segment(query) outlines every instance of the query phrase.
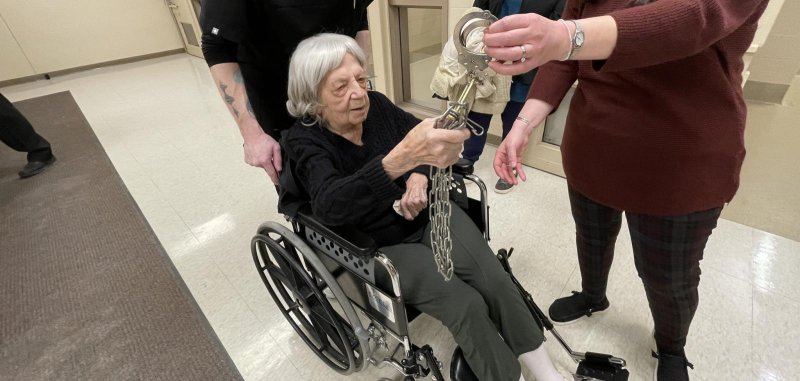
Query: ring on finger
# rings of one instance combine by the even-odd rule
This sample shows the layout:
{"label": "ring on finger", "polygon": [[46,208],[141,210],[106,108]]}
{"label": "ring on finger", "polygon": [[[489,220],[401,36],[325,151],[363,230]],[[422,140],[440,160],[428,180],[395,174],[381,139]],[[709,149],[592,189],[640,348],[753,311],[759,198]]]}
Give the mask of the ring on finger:
{"label": "ring on finger", "polygon": [[520,45],[519,45],[522,55],[520,61],[521,62],[525,62],[527,58],[527,51],[524,45],[524,44]]}

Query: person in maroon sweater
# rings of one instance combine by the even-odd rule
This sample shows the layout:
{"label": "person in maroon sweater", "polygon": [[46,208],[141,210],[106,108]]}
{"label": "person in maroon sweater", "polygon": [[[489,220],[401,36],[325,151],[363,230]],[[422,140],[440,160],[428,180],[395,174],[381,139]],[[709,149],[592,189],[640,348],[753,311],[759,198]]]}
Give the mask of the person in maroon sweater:
{"label": "person in maroon sweater", "polygon": [[486,52],[497,60],[490,67],[501,74],[517,74],[541,66],[520,116],[495,155],[494,167],[499,176],[516,185],[515,171],[523,181],[526,177],[519,160],[533,128],[557,107],[576,79],[578,83],[569,111],[561,150],[577,232],[577,246],[582,279],[582,291],[555,301],[548,312],[555,322],[569,322],[606,309],[610,305],[605,293],[623,210],[628,221],[638,275],[642,278],[654,320],[657,349],[656,380],[689,380],[684,348],[689,327],[698,304],[699,264],[707,241],[718,220],[722,207],[732,199],[738,187],[740,170],[745,153],[743,134],[747,110],[742,94],[743,55],[751,43],[767,0],[568,0],[562,20],[553,21],[535,14],[509,16],[493,24],[485,34]]}

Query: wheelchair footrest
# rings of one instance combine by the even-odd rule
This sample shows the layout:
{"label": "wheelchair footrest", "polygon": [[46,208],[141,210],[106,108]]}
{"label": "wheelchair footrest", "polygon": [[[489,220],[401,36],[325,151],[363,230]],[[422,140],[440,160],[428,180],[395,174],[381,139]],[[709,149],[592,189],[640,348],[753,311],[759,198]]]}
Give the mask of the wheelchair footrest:
{"label": "wheelchair footrest", "polygon": [[[585,354],[586,358],[579,363],[577,370],[575,380],[582,380],[617,381],[627,381],[629,376],[629,371],[619,364],[613,363],[609,361],[612,356],[607,354],[602,354],[587,352]],[[579,377],[584,376],[584,378]]]}

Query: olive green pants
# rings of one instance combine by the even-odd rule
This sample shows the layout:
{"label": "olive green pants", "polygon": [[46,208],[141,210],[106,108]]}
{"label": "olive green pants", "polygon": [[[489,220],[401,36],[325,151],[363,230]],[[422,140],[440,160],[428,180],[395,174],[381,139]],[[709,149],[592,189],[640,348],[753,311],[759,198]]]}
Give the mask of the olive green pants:
{"label": "olive green pants", "polygon": [[431,249],[429,224],[420,234],[410,237],[405,243],[384,247],[380,249],[393,263],[399,272],[403,297],[405,302],[441,321],[450,331],[462,349],[467,362],[480,380],[495,381],[519,381],[521,371],[517,356],[536,349],[543,343],[543,334],[536,324],[520,293],[500,264],[480,232],[463,210],[452,204],[451,230],[454,276],[447,282],[438,272]]}

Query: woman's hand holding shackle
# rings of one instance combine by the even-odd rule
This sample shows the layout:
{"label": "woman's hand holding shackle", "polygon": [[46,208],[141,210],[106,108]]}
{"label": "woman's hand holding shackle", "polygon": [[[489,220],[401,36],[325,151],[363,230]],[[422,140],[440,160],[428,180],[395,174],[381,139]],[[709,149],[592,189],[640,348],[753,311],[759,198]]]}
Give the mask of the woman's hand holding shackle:
{"label": "woman's hand holding shackle", "polygon": [[549,61],[565,59],[571,49],[570,43],[571,37],[568,27],[561,22],[548,19],[537,14],[520,14],[508,16],[492,24],[484,33],[485,52],[494,59],[489,64],[491,68],[499,74],[514,75],[525,73]]}

